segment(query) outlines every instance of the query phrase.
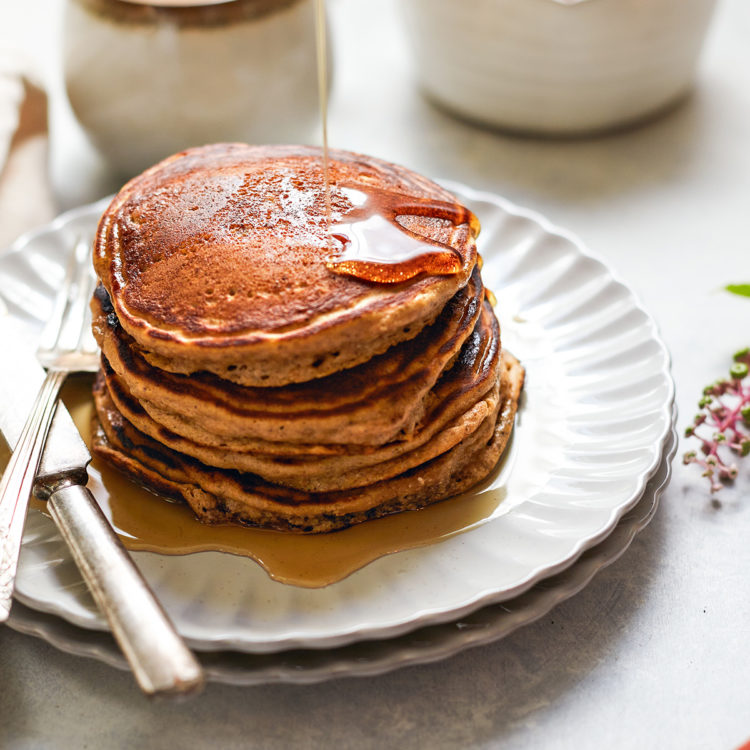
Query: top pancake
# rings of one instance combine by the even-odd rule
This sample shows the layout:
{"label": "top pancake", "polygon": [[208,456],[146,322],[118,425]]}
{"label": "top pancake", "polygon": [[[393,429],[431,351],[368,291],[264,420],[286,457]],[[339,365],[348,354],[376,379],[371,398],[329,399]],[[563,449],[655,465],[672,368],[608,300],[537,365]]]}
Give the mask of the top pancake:
{"label": "top pancake", "polygon": [[[150,363],[169,372],[190,373],[205,369],[242,385],[269,386],[309,380],[362,363],[396,343],[412,338],[436,317],[449,299],[466,284],[477,259],[471,226],[429,216],[409,216],[398,220],[414,234],[451,245],[461,256],[461,271],[447,276],[422,275],[397,284],[375,284],[331,271],[326,264],[330,254],[320,149],[295,146],[253,147],[241,144],[219,144],[185,151],[162,162],[126,184],[103,214],[95,241],[94,256],[97,273],[110,296],[118,319]],[[446,190],[405,168],[349,152],[330,151],[331,222],[340,220],[354,208],[344,187],[390,191],[414,201],[456,201]]]}
{"label": "top pancake", "polygon": [[228,441],[252,444],[257,451],[268,441],[301,444],[319,443],[379,445],[394,439],[401,433],[409,434],[424,415],[428,394],[444,372],[458,356],[467,339],[471,339],[482,307],[482,287],[476,268],[470,282],[451,299],[433,324],[422,329],[418,336],[395,346],[361,365],[304,383],[296,383],[278,387],[248,387],[229,382],[210,373],[197,373],[189,376],[166,372],[151,366],[132,348],[132,341],[119,324],[105,290],[98,286],[91,303],[93,332],[108,362],[134,396],[155,416],[157,410],[173,430],[193,439],[225,446]]}

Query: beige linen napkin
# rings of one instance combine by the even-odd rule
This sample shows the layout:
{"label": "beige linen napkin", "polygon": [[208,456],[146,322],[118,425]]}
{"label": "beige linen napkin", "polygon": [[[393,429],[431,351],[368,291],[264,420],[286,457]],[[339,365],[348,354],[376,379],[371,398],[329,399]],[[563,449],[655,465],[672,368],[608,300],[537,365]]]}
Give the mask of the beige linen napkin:
{"label": "beige linen napkin", "polygon": [[23,72],[18,62],[0,59],[0,250],[6,247],[20,234],[53,218],[56,212],[48,176],[48,149],[47,98],[43,89],[31,81]]}

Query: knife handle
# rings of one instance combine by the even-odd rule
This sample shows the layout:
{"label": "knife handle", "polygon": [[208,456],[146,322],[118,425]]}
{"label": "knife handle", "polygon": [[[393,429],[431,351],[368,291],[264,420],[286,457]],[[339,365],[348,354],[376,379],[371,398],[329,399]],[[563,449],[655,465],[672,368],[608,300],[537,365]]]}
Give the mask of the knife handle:
{"label": "knife handle", "polygon": [[199,691],[203,684],[203,674],[199,663],[184,643],[119,539],[112,530],[90,491],[81,485],[71,484],[56,490],[49,496],[48,505],[51,515],[72,552],[75,561],[97,604],[106,617],[114,635],[132,669],[139,686],[147,695],[192,693]]}

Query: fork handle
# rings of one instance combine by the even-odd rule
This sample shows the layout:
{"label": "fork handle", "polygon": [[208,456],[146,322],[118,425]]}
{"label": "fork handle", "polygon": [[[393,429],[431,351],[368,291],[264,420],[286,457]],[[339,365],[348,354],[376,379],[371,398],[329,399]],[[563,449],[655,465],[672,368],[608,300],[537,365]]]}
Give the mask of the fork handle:
{"label": "fork handle", "polygon": [[47,502],[50,512],[73,555],[75,561],[97,604],[108,620],[113,634],[129,663],[140,687],[148,695],[189,693],[198,691],[203,686],[203,675],[200,665],[181,639],[165,612],[155,598],[146,582],[104,516],[90,491],[81,485],[71,484],[54,491]]}
{"label": "fork handle", "polygon": [[7,619],[11,608],[14,585],[29,500],[45,442],[56,409],[58,393],[68,373],[58,370],[49,370],[27,419],[18,442],[0,482],[0,624]]}

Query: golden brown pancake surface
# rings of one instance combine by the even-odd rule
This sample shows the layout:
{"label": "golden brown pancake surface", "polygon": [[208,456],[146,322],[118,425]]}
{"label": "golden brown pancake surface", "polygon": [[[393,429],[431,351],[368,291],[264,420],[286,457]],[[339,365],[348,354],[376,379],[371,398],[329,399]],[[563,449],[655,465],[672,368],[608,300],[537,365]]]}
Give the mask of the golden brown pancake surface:
{"label": "golden brown pancake surface", "polygon": [[[184,374],[206,369],[243,385],[276,385],[303,381],[358,364],[413,336],[438,316],[445,303],[466,283],[476,262],[474,231],[469,224],[455,225],[440,218],[409,216],[400,223],[418,235],[450,245],[461,257],[460,272],[444,276],[422,275],[399,284],[376,284],[333,272],[327,265],[331,252],[319,148],[220,144],[178,153],[130,181],[118,194],[100,220],[94,251],[96,272],[112,298],[118,320],[154,366]],[[330,161],[331,220],[336,222],[354,209],[345,187],[388,191],[413,201],[454,201],[442,187],[400,166],[352,153],[332,150]]]}

